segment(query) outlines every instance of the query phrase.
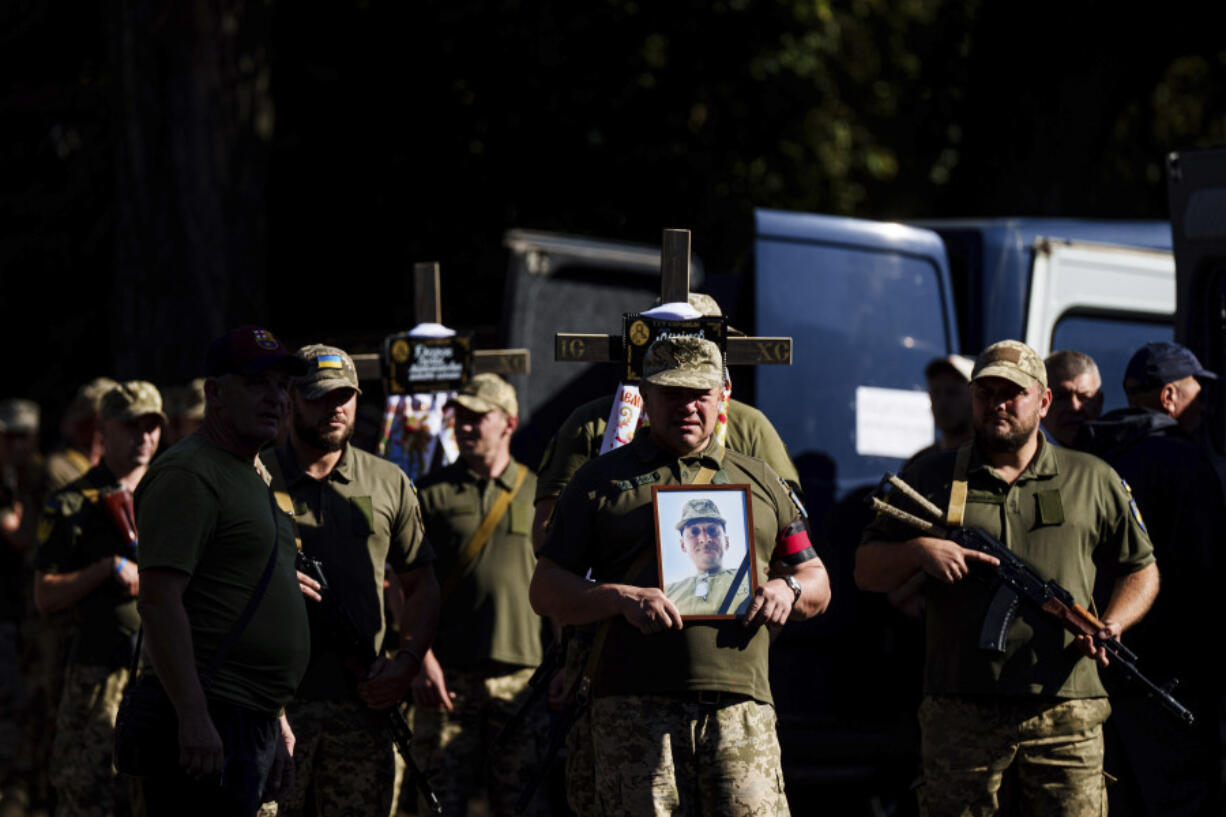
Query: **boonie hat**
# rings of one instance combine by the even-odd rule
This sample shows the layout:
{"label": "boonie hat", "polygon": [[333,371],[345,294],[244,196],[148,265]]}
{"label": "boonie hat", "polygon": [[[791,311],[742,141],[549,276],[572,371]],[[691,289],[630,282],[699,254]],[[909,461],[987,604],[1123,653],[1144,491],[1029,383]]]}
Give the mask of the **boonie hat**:
{"label": "boonie hat", "polygon": [[38,404],[31,400],[20,398],[8,398],[0,402],[0,432],[6,432],[16,434],[33,434],[39,432],[40,420],[40,410]]}
{"label": "boonie hat", "polygon": [[160,393],[154,385],[146,381],[133,380],[119,384],[106,393],[102,398],[99,410],[99,417],[104,420],[116,419],[129,420],[145,416],[157,416],[163,425],[167,422]]}
{"label": "boonie hat", "polygon": [[668,337],[655,340],[645,354],[643,362],[643,381],[655,385],[702,389],[723,388],[725,377],[722,356],[715,343],[706,339],[691,337]]}
{"label": "boonie hat", "polygon": [[1045,364],[1035,351],[1025,344],[1015,340],[1003,340],[989,346],[977,357],[971,376],[971,382],[988,377],[997,377],[1007,380],[1025,388],[1036,382],[1043,388],[1047,388],[1047,380]]}
{"label": "boonie hat", "polygon": [[227,374],[254,375],[276,366],[293,376],[307,374],[305,363],[299,358],[290,353],[269,330],[255,325],[247,325],[232,330],[211,343],[205,356],[205,374],[211,378]]}
{"label": "boonie hat", "polygon": [[305,398],[311,400],[317,399],[334,390],[342,388],[349,388],[361,393],[355,365],[349,355],[339,348],[320,344],[304,346],[298,350],[297,355],[307,367],[307,374],[294,379],[294,387]]}
{"label": "boonie hat", "polygon": [[483,414],[498,408],[510,416],[518,417],[518,405],[515,389],[501,377],[492,373],[482,373],[473,376],[469,382],[460,387],[455,396],[448,401],[449,405],[454,403],[472,411]]}
{"label": "boonie hat", "polygon": [[1123,384],[1126,394],[1133,395],[1157,389],[1168,383],[1192,376],[1209,380],[1217,380],[1218,376],[1204,368],[1194,354],[1184,346],[1173,342],[1152,342],[1143,346],[1134,353],[1126,368]]}
{"label": "boonie hat", "polygon": [[681,518],[675,527],[679,532],[690,522],[700,519],[708,519],[718,522],[726,528],[727,524],[718,507],[712,500],[704,498],[688,500],[682,507]]}

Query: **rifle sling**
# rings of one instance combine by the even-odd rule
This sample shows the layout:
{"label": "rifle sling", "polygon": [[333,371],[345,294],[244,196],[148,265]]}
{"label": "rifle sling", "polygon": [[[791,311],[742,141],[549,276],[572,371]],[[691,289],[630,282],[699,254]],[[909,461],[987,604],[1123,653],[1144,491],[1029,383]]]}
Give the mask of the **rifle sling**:
{"label": "rifle sling", "polygon": [[[592,646],[578,683],[578,693],[581,699],[581,705],[585,702],[590,692],[592,680],[599,663],[607,636],[615,617],[611,617],[603,621],[594,638]],[[645,547],[631,564],[622,581],[628,583],[645,568],[655,555],[653,548]],[[715,470],[704,466],[700,468],[691,484],[696,485],[710,484],[716,473]]]}
{"label": "rifle sling", "polygon": [[959,448],[957,452],[948,508],[945,523],[946,527],[960,527],[964,524],[965,509],[968,491],[968,484],[967,480],[972,444],[968,443]]}
{"label": "rifle sling", "polygon": [[527,469],[520,463],[515,482],[511,490],[503,490],[495,501],[477,529],[461,551],[456,565],[445,583],[441,592],[440,605],[444,604],[456,588],[467,569],[482,551],[498,524],[505,515],[513,499],[517,495],[527,476]]}

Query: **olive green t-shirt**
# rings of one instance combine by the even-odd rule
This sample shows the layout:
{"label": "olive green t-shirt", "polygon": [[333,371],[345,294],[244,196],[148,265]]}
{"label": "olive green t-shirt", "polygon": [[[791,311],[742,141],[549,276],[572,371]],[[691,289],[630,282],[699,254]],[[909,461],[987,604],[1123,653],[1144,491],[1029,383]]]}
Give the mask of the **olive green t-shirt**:
{"label": "olive green t-shirt", "polygon": [[536,475],[514,459],[498,477],[485,480],[460,460],[421,479],[419,491],[427,535],[437,554],[436,569],[440,585],[446,585],[455,571],[459,556],[500,494],[512,490],[522,468],[527,477],[479,554],[465,569],[454,589],[442,603],[439,628],[433,649],[440,663],[446,668],[477,669],[493,663],[535,668],[542,661],[541,634],[542,620],[530,606],[528,590],[536,563],[531,536]]}
{"label": "olive green t-shirt", "polygon": [[[763,581],[782,532],[802,515],[772,468],[760,460],[729,450],[714,442],[698,455],[679,458],[659,447],[648,433],[641,433],[629,444],[594,459],[580,469],[560,497],[540,555],[583,577],[590,568],[594,580],[643,586],[659,586],[652,494],[652,486],[691,484],[702,466],[717,470],[711,484],[748,484],[751,496],[756,580]],[[665,694],[685,691],[710,690],[743,694],[765,703],[772,703],[768,674],[769,635],[766,627],[745,628],[740,620],[687,621],[682,629],[644,635],[620,616],[612,619],[594,684],[596,695],[631,694]],[[653,554],[638,576],[625,575],[645,547]]]}
{"label": "olive green t-shirt", "polygon": [[[535,500],[559,496],[566,485],[583,464],[599,456],[614,398],[610,396],[595,399],[578,407],[564,422],[549,445],[540,465]],[[728,410],[728,424],[725,445],[730,450],[763,460],[777,473],[794,486],[799,486],[799,476],[782,440],[773,426],[761,410],[731,398]]]}
{"label": "olive green t-shirt", "polygon": [[[1044,576],[1067,588],[1077,603],[1089,609],[1098,566],[1114,565],[1122,575],[1138,570],[1154,562],[1153,550],[1126,485],[1110,466],[1093,456],[1049,444],[1040,436],[1039,451],[1013,485],[1009,485],[973,449],[968,468],[968,495],[964,524],[992,534]],[[928,694],[999,694],[1073,698],[1106,696],[1095,665],[1075,647],[1072,636],[1051,616],[1023,605],[1007,634],[1004,656],[978,648],[981,627],[995,588],[975,577],[990,577],[990,569],[976,566],[971,577],[952,584],[930,580],[925,584],[927,647],[925,689]],[[917,461],[901,476],[942,509],[948,506],[957,451],[933,453]],[[879,515],[864,532],[862,540],[906,540],[918,534],[892,519]]]}
{"label": "olive green t-shirt", "polygon": [[[682,615],[720,615],[725,599],[729,601],[722,614],[741,614],[747,609],[750,599],[750,582],[735,569],[729,568],[712,573],[690,576],[667,585],[664,592]],[[728,599],[730,590],[733,595]],[[733,581],[737,584],[733,590]]]}
{"label": "olive green t-shirt", "polygon": [[[347,444],[333,470],[321,481],[303,472],[288,443],[260,454],[266,466],[275,455],[293,503],[297,528],[305,554],[319,560],[333,599],[350,616],[361,634],[369,638],[370,655],[377,655],[386,629],[384,614],[384,579],[387,565],[398,575],[433,561],[433,553],[424,536],[419,508],[410,480],[398,466]],[[334,700],[356,696],[355,680],[346,666],[346,639],[336,631],[335,620],[315,602],[307,602],[311,623],[311,660],[296,697],[317,700]]]}
{"label": "olive green t-shirt", "polygon": [[171,568],[191,576],[182,599],[190,621],[197,671],[203,671],[255,592],[275,544],[277,551],[274,572],[254,615],[216,672],[207,696],[272,715],[289,702],[305,671],[309,657],[310,641],[305,603],[296,579],[294,531],[290,516],[278,509],[266,481],[253,464],[210,443],[197,433],[180,441],[156,460],[135,492],[142,572],[151,568]]}
{"label": "olive green t-shirt", "polygon": [[[35,570],[49,574],[67,574],[86,568],[100,560],[118,555],[136,561],[136,550],[111,519],[100,498],[101,493],[120,488],[114,476],[104,464],[100,464],[52,495],[45,504],[39,528],[39,545],[35,560]],[[104,580],[71,608],[72,634],[68,657],[69,663],[116,668],[127,666],[131,659],[132,640],[140,624],[135,598],[128,596],[113,575]]]}

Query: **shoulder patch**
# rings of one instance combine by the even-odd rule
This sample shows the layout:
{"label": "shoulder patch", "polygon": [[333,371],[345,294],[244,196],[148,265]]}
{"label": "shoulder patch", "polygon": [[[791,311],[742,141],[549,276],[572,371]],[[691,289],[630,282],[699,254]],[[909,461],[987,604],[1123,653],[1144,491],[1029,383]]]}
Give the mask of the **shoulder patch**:
{"label": "shoulder patch", "polygon": [[1127,493],[1132,494],[1131,488],[1127,481],[1121,477],[1120,480],[1121,485]]}
{"label": "shoulder patch", "polygon": [[1130,512],[1137,523],[1144,532],[1148,533],[1147,529],[1140,512],[1135,499],[1130,498],[1129,503],[1129,508]]}

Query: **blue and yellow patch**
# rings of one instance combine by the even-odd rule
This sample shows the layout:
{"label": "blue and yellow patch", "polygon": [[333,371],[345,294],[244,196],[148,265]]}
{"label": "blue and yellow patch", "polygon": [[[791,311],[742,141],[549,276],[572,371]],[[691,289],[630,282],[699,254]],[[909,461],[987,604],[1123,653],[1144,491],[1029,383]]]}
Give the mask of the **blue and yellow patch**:
{"label": "blue and yellow patch", "polygon": [[317,368],[322,369],[343,369],[341,357],[337,355],[320,355],[316,360]]}
{"label": "blue and yellow patch", "polygon": [[1129,503],[1129,508],[1132,515],[1143,531],[1148,532],[1136,502],[1135,499],[1131,499]]}

